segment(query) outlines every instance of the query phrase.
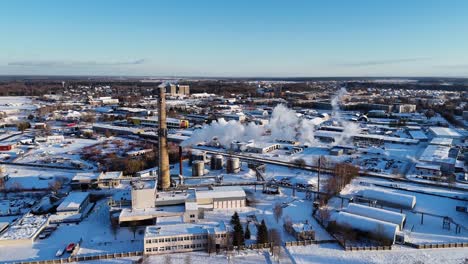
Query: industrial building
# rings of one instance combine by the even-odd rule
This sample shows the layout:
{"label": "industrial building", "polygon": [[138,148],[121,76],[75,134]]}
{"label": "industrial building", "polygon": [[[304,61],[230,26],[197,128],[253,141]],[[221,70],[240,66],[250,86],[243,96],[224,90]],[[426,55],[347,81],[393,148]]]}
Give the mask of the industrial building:
{"label": "industrial building", "polygon": [[49,221],[50,223],[54,223],[77,222],[81,221],[86,213],[92,208],[93,204],[90,203],[89,194],[88,192],[71,192],[57,208],[56,210],[56,214],[50,216]]}
{"label": "industrial building", "polygon": [[197,204],[206,208],[211,209],[233,209],[240,208],[245,206],[246,195],[244,190],[240,187],[236,186],[229,186],[225,187],[213,187],[212,190],[200,191],[195,191],[195,195]]}
{"label": "industrial building", "polygon": [[[159,118],[156,116],[154,117],[133,117],[129,118],[129,122],[134,125],[150,126],[157,127],[159,122]],[[177,129],[182,128],[188,128],[189,124],[189,121],[187,120],[178,119],[174,118],[166,118],[166,123],[168,128],[173,128]]]}
{"label": "industrial building", "polygon": [[398,225],[399,229],[403,229],[404,225],[406,221],[406,215],[401,213],[391,211],[383,209],[367,206],[354,203],[350,203],[344,211],[349,213],[366,217],[372,218],[383,221],[392,223]]}
{"label": "industrial building", "polygon": [[280,148],[280,144],[272,143],[274,144],[266,143],[255,143],[247,147],[247,151],[250,152],[256,153],[263,154],[271,152]]}
{"label": "industrial building", "polygon": [[457,139],[461,139],[462,137],[462,135],[453,129],[452,128],[444,127],[430,127],[429,130],[431,134],[435,137],[448,138]]}
{"label": "industrial building", "polygon": [[168,192],[158,192],[153,186],[149,186],[148,183],[140,183],[132,188],[132,209],[123,209],[119,217],[119,221],[122,226],[128,225],[131,222],[136,222],[140,224],[153,224],[161,218],[176,217],[180,217],[182,222],[191,223],[196,222],[203,217],[203,212],[220,209],[235,209],[245,207],[246,197],[245,191],[240,187],[235,186],[223,187],[212,187],[211,189],[203,190],[190,189],[186,191]]}
{"label": "industrial building", "polygon": [[428,164],[439,165],[442,173],[449,174],[454,172],[455,168],[456,161],[459,151],[456,149],[441,145],[428,145],[419,158],[419,161],[423,162]]}
{"label": "industrial building", "polygon": [[413,209],[416,204],[416,198],[415,196],[392,192],[381,190],[365,189],[360,192],[360,197],[362,197],[368,201],[374,201],[379,204],[393,207],[400,208]]}
{"label": "industrial building", "polygon": [[43,229],[47,226],[48,222],[48,217],[44,215],[39,215],[27,214],[10,224],[0,235],[0,245],[18,245],[31,244],[37,237]]}
{"label": "industrial building", "polygon": [[390,241],[392,244],[395,243],[396,235],[399,229],[398,225],[393,223],[383,221],[376,219],[354,214],[349,213],[341,211],[342,212],[337,213],[334,219],[337,225],[344,227],[349,227],[360,232],[370,234],[368,235],[378,237],[376,236],[382,237]]}
{"label": "industrial building", "polygon": [[159,254],[205,250],[209,247],[218,250],[226,247],[228,242],[228,227],[222,222],[206,222],[196,224],[190,223],[159,225],[146,227],[144,239],[144,254],[150,255]]}

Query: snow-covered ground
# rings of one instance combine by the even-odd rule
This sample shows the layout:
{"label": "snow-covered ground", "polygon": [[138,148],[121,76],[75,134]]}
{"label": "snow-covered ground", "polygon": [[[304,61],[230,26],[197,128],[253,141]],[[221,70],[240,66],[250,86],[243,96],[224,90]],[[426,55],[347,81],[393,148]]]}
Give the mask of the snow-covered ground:
{"label": "snow-covered ground", "polygon": [[145,263],[167,263],[170,261],[171,264],[202,263],[218,264],[231,263],[254,264],[261,263],[270,263],[267,261],[269,258],[267,254],[262,251],[259,252],[255,251],[250,251],[238,253],[236,252],[229,256],[223,255],[214,255],[210,256],[205,252],[199,251],[201,252],[180,253],[168,255],[159,255],[151,256],[145,259]]}
{"label": "snow-covered ground", "polygon": [[421,263],[428,264],[433,263],[438,264],[442,263],[447,264],[455,264],[466,263],[468,257],[467,248],[447,249],[413,249],[405,247],[401,247],[395,246],[392,250],[380,251],[345,251],[337,244],[323,244],[319,245],[314,245],[299,247],[293,247],[287,248],[297,264],[306,264],[318,263],[323,264],[327,263],[340,264],[380,264],[378,263],[407,264]]}

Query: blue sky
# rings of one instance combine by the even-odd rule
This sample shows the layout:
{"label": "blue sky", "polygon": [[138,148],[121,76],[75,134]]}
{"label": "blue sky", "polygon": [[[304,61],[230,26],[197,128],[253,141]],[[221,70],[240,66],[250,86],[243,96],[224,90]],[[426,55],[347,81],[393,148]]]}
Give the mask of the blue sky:
{"label": "blue sky", "polygon": [[367,1],[353,0],[263,1],[259,0],[213,1],[174,1],[62,0],[53,1],[45,0],[4,0],[0,4],[0,74],[83,75],[145,75],[160,76],[167,75],[190,76],[460,76],[468,77],[468,0],[443,1],[417,0]]}

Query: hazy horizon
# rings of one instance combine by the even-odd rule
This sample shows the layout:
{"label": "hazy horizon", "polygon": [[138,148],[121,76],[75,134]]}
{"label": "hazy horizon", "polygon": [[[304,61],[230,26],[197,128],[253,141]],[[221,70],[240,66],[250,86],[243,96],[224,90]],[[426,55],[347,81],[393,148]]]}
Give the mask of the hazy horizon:
{"label": "hazy horizon", "polygon": [[241,1],[229,2],[207,1],[200,2],[182,1],[165,2],[143,1],[85,1],[69,2],[48,0],[44,1],[24,1],[20,0],[0,3],[0,32],[5,38],[0,44],[0,75],[27,75],[126,76],[241,77],[288,77],[468,77],[468,35],[463,33],[468,27],[468,1],[396,1],[388,2],[366,1],[339,1],[327,2],[297,1],[290,3],[283,1]]}

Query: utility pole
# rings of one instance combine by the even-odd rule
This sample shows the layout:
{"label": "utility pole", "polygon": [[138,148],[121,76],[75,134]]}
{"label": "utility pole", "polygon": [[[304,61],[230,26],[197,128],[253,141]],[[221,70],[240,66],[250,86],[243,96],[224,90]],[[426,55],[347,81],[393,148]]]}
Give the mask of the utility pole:
{"label": "utility pole", "polygon": [[321,164],[322,156],[319,156],[318,161],[318,170],[317,177],[318,175],[317,188],[317,198],[319,198],[320,192],[320,180],[321,168]]}

